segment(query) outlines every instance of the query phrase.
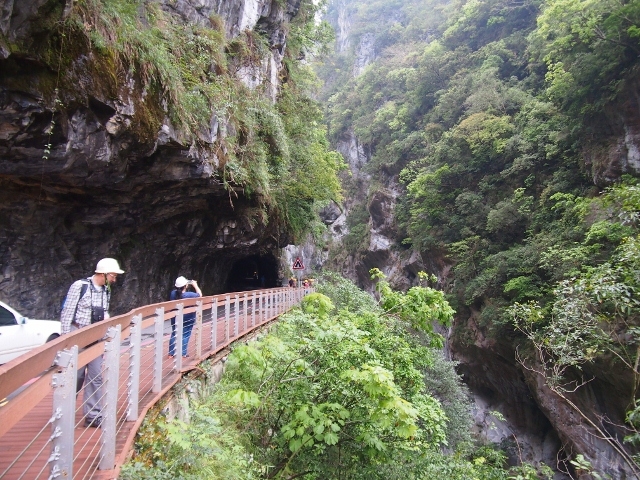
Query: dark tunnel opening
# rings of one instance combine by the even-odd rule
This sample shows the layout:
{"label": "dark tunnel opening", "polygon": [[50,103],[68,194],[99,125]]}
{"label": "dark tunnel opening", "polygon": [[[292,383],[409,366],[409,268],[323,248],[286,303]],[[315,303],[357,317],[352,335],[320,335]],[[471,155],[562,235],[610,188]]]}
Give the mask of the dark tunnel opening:
{"label": "dark tunnel opening", "polygon": [[273,256],[269,255],[264,256],[258,255],[246,257],[236,260],[230,269],[226,284],[225,292],[243,291],[264,288],[271,288],[280,286],[278,275],[278,262]]}

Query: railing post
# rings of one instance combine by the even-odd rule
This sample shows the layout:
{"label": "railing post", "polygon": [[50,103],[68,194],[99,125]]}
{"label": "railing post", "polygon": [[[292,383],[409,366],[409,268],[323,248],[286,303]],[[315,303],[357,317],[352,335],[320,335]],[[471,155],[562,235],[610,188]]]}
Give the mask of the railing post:
{"label": "railing post", "polygon": [[102,453],[98,468],[101,470],[112,470],[115,465],[116,443],[117,404],[119,380],[119,354],[121,339],[121,328],[118,324],[117,326],[108,328],[107,336],[110,340],[106,341],[104,345],[105,349],[103,364],[104,368],[103,379],[103,388],[105,392],[105,405],[103,411],[103,420],[101,425],[102,431]]}
{"label": "railing post", "polygon": [[78,360],[78,347],[74,345],[69,349],[58,352],[54,361],[55,365],[61,368],[60,372],[53,375],[52,379],[53,395],[53,414],[51,420],[52,425],[51,446],[51,454],[48,460],[50,464],[50,478],[73,478],[74,436],[76,392],[76,384]]}
{"label": "railing post", "polygon": [[244,312],[243,319],[243,332],[244,334],[247,330],[248,311],[248,294],[246,293],[244,294],[243,303],[243,314]]}
{"label": "railing post", "polygon": [[142,315],[135,315],[132,319],[130,330],[129,368],[129,380],[127,384],[128,388],[128,400],[127,421],[136,421],[138,418],[139,386],[141,362],[141,329]]}
{"label": "railing post", "polygon": [[225,317],[224,321],[225,341],[226,344],[229,340],[229,336],[228,332],[229,328],[230,312],[230,297],[228,294],[225,298]]}
{"label": "railing post", "polygon": [[164,307],[156,308],[156,316],[154,324],[154,358],[153,381],[152,393],[159,393],[162,389],[162,370],[163,348],[164,322]]}
{"label": "railing post", "polygon": [[256,314],[256,301],[257,295],[255,291],[254,291],[252,295],[252,300],[251,319],[251,328],[255,327],[255,323],[256,317],[255,312]]}
{"label": "railing post", "polygon": [[268,291],[265,294],[265,316],[264,321],[266,321],[270,318],[271,298],[271,293],[272,292]]}
{"label": "railing post", "polygon": [[203,303],[201,299],[196,302],[196,322],[194,327],[196,330],[195,335],[196,333],[196,361],[199,361],[202,357],[202,311]]}
{"label": "railing post", "polygon": [[215,352],[217,347],[217,320],[218,312],[217,301],[217,297],[214,297],[212,301],[211,314],[212,329],[211,338],[212,343],[211,350],[213,352]]}
{"label": "railing post", "polygon": [[271,290],[270,295],[270,305],[271,305],[269,318],[272,319],[276,314],[276,300],[275,296],[276,294],[274,290]]}
{"label": "railing post", "polygon": [[260,325],[261,323],[262,325],[264,313],[263,315],[264,308],[263,303],[264,305],[264,298],[263,293],[261,290],[258,295],[258,301],[257,310],[258,316],[257,320]]}
{"label": "railing post", "polygon": [[239,331],[239,296],[237,293],[234,297],[235,301],[234,308],[234,338],[238,337]]}
{"label": "railing post", "polygon": [[181,371],[182,367],[182,352],[184,324],[184,304],[180,302],[177,306],[177,313],[175,319],[176,329],[175,354],[174,358],[175,360],[174,364],[177,372]]}

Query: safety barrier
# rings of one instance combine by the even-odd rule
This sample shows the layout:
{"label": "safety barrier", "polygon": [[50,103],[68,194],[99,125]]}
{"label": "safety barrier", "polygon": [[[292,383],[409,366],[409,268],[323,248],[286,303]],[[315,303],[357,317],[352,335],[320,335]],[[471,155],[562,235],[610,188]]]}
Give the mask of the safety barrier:
{"label": "safety barrier", "polygon": [[[146,412],[180,379],[183,373],[193,369],[203,360],[213,356],[235,341],[280,315],[298,303],[311,290],[299,288],[280,288],[178,300],[142,307],[63,336],[0,367],[0,399],[7,399],[7,403],[0,408],[0,479],[100,479],[115,478],[127,457]],[[78,370],[102,355],[102,388],[85,392],[86,385],[79,390],[77,384]],[[93,400],[101,404],[101,425],[97,428],[85,427],[84,402]],[[196,316],[187,357],[180,356],[184,327],[184,315],[194,312]],[[166,321],[175,317],[176,356],[168,356],[168,341],[171,328]]]}

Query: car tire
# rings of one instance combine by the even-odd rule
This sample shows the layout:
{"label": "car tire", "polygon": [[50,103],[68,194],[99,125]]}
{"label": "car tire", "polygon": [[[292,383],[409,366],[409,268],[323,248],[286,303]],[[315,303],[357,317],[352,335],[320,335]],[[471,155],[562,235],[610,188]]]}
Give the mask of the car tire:
{"label": "car tire", "polygon": [[55,333],[53,334],[52,334],[47,338],[46,342],[49,342],[54,340],[59,337],[59,335]]}

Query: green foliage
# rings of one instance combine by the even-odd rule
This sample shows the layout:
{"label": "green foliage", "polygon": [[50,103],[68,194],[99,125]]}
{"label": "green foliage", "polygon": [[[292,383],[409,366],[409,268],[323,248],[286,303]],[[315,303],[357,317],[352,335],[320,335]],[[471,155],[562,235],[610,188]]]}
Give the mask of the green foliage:
{"label": "green foliage", "polygon": [[442,292],[428,287],[418,286],[412,287],[405,293],[392,290],[385,277],[379,269],[375,268],[370,271],[372,280],[377,280],[376,288],[380,296],[380,305],[386,313],[418,330],[428,334],[431,341],[432,346],[442,347],[443,339],[440,335],[434,332],[433,323],[436,322],[442,325],[450,325],[455,312],[450,306]]}
{"label": "green foliage", "polygon": [[640,443],[640,400],[636,399],[631,410],[628,411],[625,419],[627,424],[631,426],[633,432],[625,437],[624,441],[632,444],[636,446]]}
{"label": "green foliage", "polygon": [[640,7],[634,2],[611,0],[598,1],[588,0],[551,0],[546,2],[538,20],[538,28],[533,39],[539,56],[549,66],[546,78],[550,98],[573,109],[584,111],[601,109],[605,103],[620,95],[626,74],[633,66],[640,51],[640,44],[637,33],[640,22]]}
{"label": "green foliage", "polygon": [[550,480],[554,478],[554,473],[551,468],[545,465],[541,465],[541,466],[537,468],[531,465],[526,464],[513,469],[514,470],[508,478],[511,480],[534,480],[543,479]]}
{"label": "green foliage", "polygon": [[455,370],[456,364],[446,359],[443,352],[434,352],[432,360],[424,370],[424,383],[428,391],[439,400],[448,420],[446,426],[446,437],[449,448],[454,450],[458,448],[467,448],[472,443],[472,419],[470,414],[472,403],[469,393],[463,383],[462,379]]}
{"label": "green foliage", "polygon": [[511,310],[515,326],[535,344],[540,346],[540,352],[554,373],[549,380],[559,387],[566,380],[564,373],[568,367],[579,368],[606,352],[612,353],[634,373],[637,353],[633,335],[630,340],[620,340],[619,330],[622,325],[628,328],[640,313],[640,301],[635,298],[639,287],[637,271],[638,265],[639,239],[634,237],[626,240],[617,250],[612,262],[585,269],[577,278],[560,282],[554,292],[555,302],[546,310],[533,301],[527,304],[515,303]]}
{"label": "green foliage", "polygon": [[325,128],[322,123],[322,113],[318,104],[303,96],[294,89],[284,86],[281,93],[281,98],[277,106],[287,135],[288,143],[287,149],[291,158],[288,169],[278,172],[273,172],[273,180],[280,187],[277,193],[279,211],[291,227],[296,239],[300,238],[308,231],[313,219],[317,217],[317,210],[328,200],[341,201],[341,189],[336,173],[345,168],[344,160],[340,154],[330,151]]}
{"label": "green foliage", "polygon": [[224,35],[219,31],[181,24],[172,16],[164,12],[155,4],[149,4],[142,8],[138,0],[113,0],[106,2],[98,2],[94,0],[84,0],[74,5],[74,14],[71,19],[87,36],[98,53],[104,56],[114,56],[122,69],[136,75],[144,87],[156,92],[167,102],[168,114],[173,122],[185,130],[188,135],[195,136],[200,125],[209,121],[210,112],[218,108],[219,97],[224,80],[211,72],[212,60],[225,69],[224,46]]}
{"label": "green foliage", "polygon": [[319,293],[314,293],[308,294],[302,299],[301,307],[304,312],[308,314],[313,314],[324,319],[335,307],[328,296]]}
{"label": "green foliage", "polygon": [[[339,80],[330,77],[326,94],[329,133],[336,141],[352,131],[373,157],[365,169],[374,178],[399,178],[407,193],[398,202],[396,213],[405,244],[427,258],[447,256],[452,268],[446,283],[462,318],[475,317],[484,333],[521,346],[518,352],[530,368],[544,376],[560,396],[582,385],[582,375],[601,375],[605,365],[623,366],[626,378],[633,377],[630,400],[637,396],[637,272],[635,263],[640,201],[636,179],[611,177],[609,151],[620,131],[611,121],[613,112],[625,112],[626,101],[634,96],[640,64],[640,3],[626,0],[547,0],[543,1],[471,0],[407,2],[385,4],[355,1],[347,4],[357,32],[350,40],[353,47],[364,36],[375,44],[376,60],[355,78],[349,78],[354,52],[343,50],[344,58],[335,61]],[[382,294],[380,305],[401,320],[405,298],[429,303],[422,291],[419,295]],[[366,232],[362,229],[338,246],[358,259]],[[454,341],[474,342],[460,321],[454,334]],[[511,478],[543,477],[546,473],[524,467]],[[629,416],[630,440],[637,441],[635,414]],[[605,181],[613,184],[600,192]],[[629,466],[634,461],[622,453]],[[586,473],[592,469],[573,465]]]}
{"label": "green foliage", "polygon": [[577,475],[587,475],[591,476],[595,480],[601,480],[611,478],[607,475],[603,476],[598,473],[598,472],[593,470],[591,463],[581,454],[578,454],[575,459],[570,462],[576,470]]}
{"label": "green foliage", "polygon": [[[602,102],[611,102],[626,80],[615,81],[613,72],[631,80],[635,56],[628,56],[635,48],[636,8],[627,3],[559,0],[543,3],[541,12],[539,2],[469,2],[460,0],[445,8],[436,0],[420,7],[410,2],[398,8],[401,24],[379,26],[380,30],[394,31],[395,37],[376,44],[383,53],[362,74],[331,94],[328,104],[329,132],[337,138],[350,127],[374,154],[368,169],[373,176],[401,168],[400,179],[407,187],[407,198],[399,203],[397,216],[408,236],[403,243],[421,252],[445,250],[454,264],[451,283],[459,305],[471,305],[482,310],[479,318],[493,335],[509,328],[506,305],[537,300],[542,309],[554,303],[554,284],[581,274],[586,266],[605,265],[616,247],[635,231],[637,220],[633,208],[624,204],[637,205],[633,186],[614,187],[597,200],[579,168],[579,139],[586,127],[582,113],[570,107],[574,104],[599,106],[592,95],[600,88]],[[418,21],[405,13],[417,8],[428,9],[444,21],[430,27],[427,43],[412,43]],[[363,222],[357,223],[341,246],[355,256],[365,246]],[[383,16],[384,6],[374,3],[367,7],[356,1],[350,8],[359,15]],[[602,72],[595,82],[590,73]],[[624,39],[617,47],[613,38]],[[368,31],[364,23],[357,28]]]}
{"label": "green foliage", "polygon": [[[392,328],[372,312],[362,312],[356,316],[344,308],[336,315],[311,316],[294,313],[278,324],[273,334],[258,343],[235,350],[229,360],[224,382],[238,387],[231,390],[230,399],[240,405],[247,432],[257,449],[254,457],[264,465],[270,465],[268,476],[291,475],[301,471],[330,473],[337,468],[355,472],[354,468],[374,472],[375,465],[391,462],[395,451],[425,445],[439,445],[445,441],[446,418],[439,402],[423,391],[421,368],[429,362],[429,352]],[[328,303],[327,298],[319,295],[308,304]]]}
{"label": "green foliage", "polygon": [[330,298],[333,304],[340,310],[344,309],[356,314],[368,312],[376,312],[379,308],[374,298],[367,293],[357,288],[348,280],[338,273],[327,271],[323,271],[317,279],[316,291],[325,295]]}
{"label": "green foliage", "polygon": [[[640,343],[638,323],[640,316],[640,300],[636,297],[640,286],[638,273],[640,249],[640,238],[635,235],[624,239],[609,261],[597,266],[584,268],[576,277],[560,282],[553,293],[553,302],[545,306],[533,301],[524,304],[516,303],[509,309],[515,328],[526,335],[533,349],[530,356],[521,357],[521,362],[528,368],[534,368],[545,380],[550,388],[561,397],[597,431],[617,452],[620,457],[632,469],[638,468],[634,458],[621,447],[617,441],[603,434],[606,428],[605,424],[589,418],[574,402],[567,400],[566,395],[580,389],[585,383],[582,373],[587,367],[605,358],[613,358],[616,368],[622,368],[633,380],[629,395],[633,400],[633,407],[627,414],[626,419],[632,433],[625,437],[625,442],[637,443],[637,389],[640,379],[638,368],[640,351],[637,347]],[[585,459],[577,458],[572,462],[577,469],[590,473],[596,478],[601,478]]]}
{"label": "green foliage", "polygon": [[529,276],[520,276],[511,279],[505,283],[504,289],[505,293],[508,293],[513,296],[514,302],[521,302],[526,300],[540,297],[542,294],[539,284],[539,279]]}
{"label": "green foliage", "polygon": [[140,480],[147,479],[166,480],[178,478],[186,479],[219,478],[229,478],[250,480],[259,478],[259,471],[248,453],[242,446],[237,432],[223,428],[220,417],[216,412],[215,404],[205,402],[191,407],[189,424],[177,419],[170,421],[159,419],[155,422],[146,421],[141,429],[133,460],[123,466],[119,478],[126,480]]}
{"label": "green foliage", "polygon": [[370,215],[365,204],[355,204],[349,212],[347,219],[348,232],[343,239],[343,244],[347,251],[353,254],[363,247],[369,232],[369,223]]}

